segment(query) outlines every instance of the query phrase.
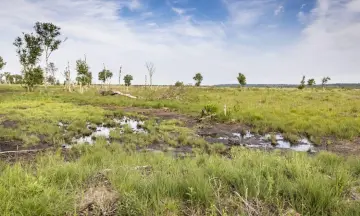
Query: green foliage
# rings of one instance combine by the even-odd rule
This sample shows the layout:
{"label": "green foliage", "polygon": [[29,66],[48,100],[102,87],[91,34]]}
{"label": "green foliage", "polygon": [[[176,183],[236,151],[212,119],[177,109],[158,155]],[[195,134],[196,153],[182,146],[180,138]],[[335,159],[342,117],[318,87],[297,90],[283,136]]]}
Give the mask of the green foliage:
{"label": "green foliage", "polygon": [[3,69],[6,64],[6,63],[0,55],[0,71]]}
{"label": "green foliage", "polygon": [[46,79],[47,83],[52,84],[50,85],[54,85],[56,84],[56,80],[55,75],[57,71],[58,70],[53,62],[50,62],[48,67],[46,68],[49,74],[50,75],[47,75]]}
{"label": "green foliage", "polygon": [[303,89],[305,88],[305,76],[303,76],[299,86],[298,85],[298,89],[302,90]]}
{"label": "green foliage", "polygon": [[204,106],[201,112],[201,117],[214,115],[215,114],[218,112],[218,106],[217,106],[214,104],[208,104]]}
{"label": "green foliage", "polygon": [[10,72],[5,72],[2,74],[0,74],[0,81],[2,81],[2,77],[6,78],[5,79],[5,82],[11,84],[22,84],[22,76],[18,74],[13,74],[15,75],[10,74]]}
{"label": "green foliage", "polygon": [[49,74],[50,72],[50,76],[54,77],[56,69],[53,63],[49,63],[49,58],[53,51],[57,50],[62,42],[62,41],[57,38],[59,38],[61,34],[60,29],[61,28],[51,23],[46,23],[36,22],[34,28],[38,37],[41,41],[41,44],[42,48],[45,52],[45,62],[46,60],[45,74],[44,79],[45,83],[48,83],[48,81],[54,81],[50,84],[54,85],[55,84],[55,80],[49,79]]}
{"label": "green foliage", "polygon": [[56,78],[53,76],[51,75],[46,78],[47,82],[48,83],[52,85],[55,85],[56,81]]}
{"label": "green foliage", "polygon": [[131,84],[132,79],[133,81],[133,76],[128,74],[126,76],[125,74],[124,80],[125,86],[130,86]]}
{"label": "green foliage", "polygon": [[4,79],[5,83],[9,83],[12,84],[13,79],[11,73],[9,72],[3,72],[5,73],[1,74],[1,80],[4,76],[5,80]]}
{"label": "green foliage", "polygon": [[269,140],[271,143],[271,145],[276,146],[278,144],[276,139],[276,135],[272,133],[273,134],[270,134]]}
{"label": "green foliage", "polygon": [[312,86],[316,84],[315,80],[314,79],[310,79],[307,81],[307,85],[311,87]]}
{"label": "green foliage", "polygon": [[76,67],[77,75],[76,80],[79,84],[86,85],[90,85],[92,80],[92,75],[90,71],[89,72],[89,67],[86,61],[87,60],[82,60],[80,59],[76,61]]}
{"label": "green foliage", "polygon": [[[23,38],[19,37],[15,39],[14,45],[22,67],[24,77],[23,78],[23,82],[28,90],[33,90],[34,86],[42,83],[42,81],[44,78],[42,69],[37,65],[40,59],[43,50],[41,46],[42,42],[40,38],[35,36],[31,33],[32,34],[27,34],[23,33]],[[39,80],[41,77],[41,81]]]}
{"label": "green foliage", "polygon": [[23,77],[21,75],[17,74],[13,75],[12,75],[14,83],[13,81],[13,83],[16,84],[22,84]]}
{"label": "green foliage", "polygon": [[332,80],[331,79],[330,77],[323,77],[322,80],[322,84],[323,88],[324,88],[328,81]]}
{"label": "green foliage", "polygon": [[58,49],[61,43],[61,40],[57,39],[61,34],[60,32],[61,28],[51,23],[46,23],[36,22],[34,28],[37,34],[41,41],[41,43],[46,54],[46,58],[48,58],[52,52]]}
{"label": "green foliage", "polygon": [[110,78],[114,75],[113,74],[111,71],[104,68],[103,70],[99,72],[98,77],[98,79],[104,83],[105,84],[108,79],[112,79]]}
{"label": "green foliage", "polygon": [[180,87],[185,85],[184,84],[183,82],[177,81],[175,84],[176,87]]}
{"label": "green foliage", "polygon": [[26,72],[24,77],[22,83],[26,85],[26,87],[30,88],[30,90],[34,90],[33,89],[35,85],[40,85],[43,83],[44,77],[42,68],[39,65],[38,67],[31,69]]}
{"label": "green foliage", "polygon": [[201,73],[196,73],[194,77],[192,78],[196,81],[195,86],[200,86],[202,81],[203,81],[203,77]]}
{"label": "green foliage", "polygon": [[289,133],[285,133],[283,136],[285,140],[290,142],[292,144],[296,144],[298,142],[299,138],[296,134]]}
{"label": "green foliage", "polygon": [[16,48],[17,55],[19,56],[20,63],[23,67],[24,73],[28,72],[26,71],[33,68],[38,63],[40,58],[43,51],[41,44],[42,42],[40,38],[36,37],[33,33],[27,34],[23,33],[23,38],[18,37],[16,38],[14,43],[13,43]]}
{"label": "green foliage", "polygon": [[246,78],[244,74],[240,73],[239,72],[237,79],[238,81],[241,86],[245,86],[246,84]]}

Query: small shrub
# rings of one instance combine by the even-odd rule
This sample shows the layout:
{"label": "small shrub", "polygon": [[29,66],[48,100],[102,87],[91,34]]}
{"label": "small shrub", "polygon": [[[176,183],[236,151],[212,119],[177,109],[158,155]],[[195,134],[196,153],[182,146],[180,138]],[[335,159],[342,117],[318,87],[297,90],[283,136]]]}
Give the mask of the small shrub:
{"label": "small shrub", "polygon": [[212,115],[217,113],[218,109],[218,107],[217,106],[212,104],[208,104],[207,106],[206,104],[202,110],[201,117],[208,116]]}
{"label": "small shrub", "polygon": [[175,84],[176,87],[180,87],[185,85],[184,84],[183,82],[177,81]]}
{"label": "small shrub", "polygon": [[68,126],[67,130],[69,131],[80,132],[85,129],[86,129],[86,122],[84,121],[80,121],[76,120],[78,121],[74,121]]}
{"label": "small shrub", "polygon": [[114,120],[108,119],[104,122],[104,126],[107,127],[115,127],[116,126],[116,122]]}
{"label": "small shrub", "polygon": [[86,128],[83,129],[79,132],[84,136],[88,136],[92,134],[92,131],[90,129]]}
{"label": "small shrub", "polygon": [[115,129],[117,130],[111,130],[109,136],[110,134],[110,138],[113,139],[120,139],[121,137],[121,133],[120,129]]}
{"label": "small shrub", "polygon": [[132,127],[127,124],[126,123],[123,127],[124,133],[128,134],[133,133],[133,129],[131,128]]}
{"label": "small shrub", "polygon": [[221,154],[226,152],[227,148],[223,143],[213,143],[215,144],[211,144],[210,147],[210,152],[212,153],[216,153]]}
{"label": "small shrub", "polygon": [[299,138],[297,135],[289,133],[285,133],[284,136],[283,134],[284,140],[288,141],[292,144],[296,144],[298,142]]}
{"label": "small shrub", "polygon": [[24,141],[25,146],[32,146],[36,145],[40,143],[40,139],[35,135],[31,135],[29,136],[25,136],[21,139]]}
{"label": "small shrub", "polygon": [[269,138],[268,139],[271,143],[271,145],[276,146],[278,144],[276,139],[276,135],[274,134],[270,134]]}

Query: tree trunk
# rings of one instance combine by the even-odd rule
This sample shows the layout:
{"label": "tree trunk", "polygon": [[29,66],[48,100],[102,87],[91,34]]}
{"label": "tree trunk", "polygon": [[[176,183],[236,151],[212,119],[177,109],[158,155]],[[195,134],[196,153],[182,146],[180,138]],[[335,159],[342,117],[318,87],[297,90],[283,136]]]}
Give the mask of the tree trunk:
{"label": "tree trunk", "polygon": [[49,58],[48,54],[48,50],[46,49],[45,53],[46,57],[46,63],[45,74],[44,79],[45,89],[47,89],[48,81],[47,83],[48,79],[47,81],[48,73],[48,69],[49,65],[48,62]]}

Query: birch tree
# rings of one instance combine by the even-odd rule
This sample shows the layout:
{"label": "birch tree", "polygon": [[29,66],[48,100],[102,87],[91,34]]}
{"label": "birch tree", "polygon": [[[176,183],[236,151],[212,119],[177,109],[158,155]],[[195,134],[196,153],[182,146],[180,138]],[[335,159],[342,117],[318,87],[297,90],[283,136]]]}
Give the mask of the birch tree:
{"label": "birch tree", "polygon": [[28,91],[32,91],[35,85],[38,85],[43,83],[44,78],[43,74],[43,70],[38,65],[41,55],[43,51],[41,44],[42,43],[40,38],[36,36],[32,33],[28,34],[23,33],[23,37],[17,37],[13,44],[16,48],[16,52],[19,58],[20,63],[22,67],[23,79],[23,83],[26,87]]}
{"label": "birch tree", "polygon": [[57,50],[62,42],[59,38],[61,34],[60,32],[61,28],[51,23],[45,23],[37,22],[34,27],[39,39],[40,39],[42,48],[45,52],[45,59],[46,63],[44,80],[45,84],[45,88],[48,84],[48,78],[50,69],[49,60],[50,56],[53,52],[53,51]]}

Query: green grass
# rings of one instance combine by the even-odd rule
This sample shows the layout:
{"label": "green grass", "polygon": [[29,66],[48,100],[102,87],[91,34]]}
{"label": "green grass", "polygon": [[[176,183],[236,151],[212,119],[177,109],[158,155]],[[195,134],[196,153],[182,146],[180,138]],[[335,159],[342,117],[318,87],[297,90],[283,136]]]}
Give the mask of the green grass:
{"label": "green grass", "polygon": [[[117,193],[119,198],[117,202],[117,215],[181,215],[185,214],[204,215],[218,215],[218,211],[225,215],[244,214],[249,214],[248,204],[262,215],[279,215],[292,210],[304,215],[360,215],[360,201],[350,200],[350,191],[359,183],[360,171],[360,160],[353,158],[344,158],[328,153],[321,153],[312,158],[302,153],[290,153],[284,156],[277,152],[267,153],[239,148],[233,149],[231,155],[232,160],[225,159],[217,155],[200,154],[193,158],[186,158],[179,160],[165,154],[139,153],[128,153],[115,143],[109,146],[103,141],[97,139],[97,144],[93,146],[82,146],[71,151],[81,151],[81,157],[70,162],[65,162],[59,153],[48,153],[38,157],[34,164],[22,163],[17,163],[13,165],[1,165],[0,184],[0,215],[57,215],[72,214],[76,212],[81,199],[94,177],[99,173],[103,173],[110,182],[112,190]],[[145,173],[137,169],[138,165],[151,167],[150,171]],[[213,150],[217,151],[222,149],[220,145]]]}
{"label": "green grass", "polygon": [[[335,89],[329,89],[324,91],[317,89],[307,89],[303,90],[293,89],[257,88],[240,89],[234,88],[217,88],[213,87],[205,88],[184,87],[182,88],[166,87],[147,89],[139,87],[130,87],[128,92],[140,98],[135,100],[124,97],[100,96],[93,87],[83,94],[75,93],[67,93],[55,87],[45,92],[41,89],[34,93],[18,93],[20,87],[0,86],[0,90],[3,89],[2,98],[5,103],[1,103],[1,109],[13,109],[17,107],[39,107],[43,104],[51,110],[55,107],[55,112],[59,109],[78,109],[74,112],[66,114],[68,118],[73,117],[73,113],[77,113],[88,116],[88,120],[96,122],[101,121],[93,114],[88,111],[101,111],[79,107],[68,107],[74,104],[101,106],[134,106],[159,108],[166,107],[179,112],[196,116],[200,116],[201,110],[210,106],[212,111],[216,112],[218,121],[235,121],[250,126],[260,132],[282,132],[297,135],[303,135],[317,137],[327,137],[350,140],[359,137],[360,131],[360,118],[359,111],[360,103],[359,90]],[[227,109],[227,116],[223,112],[223,108],[226,103]],[[120,88],[121,92],[125,90]]]}
{"label": "green grass", "polygon": [[[344,157],[325,152],[310,156],[306,153],[272,151],[268,152],[234,147],[230,150],[222,143],[210,144],[196,134],[193,128],[187,127],[185,122],[175,119],[158,121],[142,115],[124,113],[120,107],[125,106],[130,107],[167,108],[195,117],[200,117],[203,108],[216,115],[213,120],[244,124],[256,133],[281,132],[285,139],[294,142],[303,134],[317,144],[327,143],[342,139],[351,140],[359,137],[360,127],[359,111],[360,99],[358,90],[331,89],[324,91],[315,89],[309,90],[252,88],[248,89],[214,88],[157,88],[149,89],[130,87],[130,93],[139,97],[135,100],[124,97],[99,96],[94,87],[83,94],[63,92],[59,87],[52,87],[47,90],[40,88],[34,93],[26,93],[18,86],[0,86],[0,141],[20,141],[26,148],[44,142],[57,146],[76,137],[92,134],[87,125],[93,129],[101,123],[116,128],[110,132],[110,146],[104,137],[97,137],[95,146],[79,145],[64,153],[60,151],[40,153],[35,160],[23,160],[17,155],[17,162],[10,164],[0,160],[0,215],[78,215],[82,200],[94,199],[95,209],[102,212],[114,209],[118,215],[293,215],[297,212],[303,215],[360,215],[360,201],[352,198],[359,197],[360,159],[355,157]],[[124,116],[130,116],[145,121],[143,127],[147,133],[134,133],[128,125],[121,127],[114,122],[114,118],[120,119]],[[169,148],[179,148],[193,146],[194,154],[175,157]],[[157,142],[163,152],[140,152],[139,148],[144,149]],[[1,124],[8,120],[14,121],[16,125]],[[111,200],[101,199],[95,194],[101,194]],[[270,138],[273,145],[276,141],[273,133]],[[59,127],[58,122],[66,123],[66,127]],[[227,116],[222,110],[227,104]],[[101,185],[107,183],[106,189]]]}

